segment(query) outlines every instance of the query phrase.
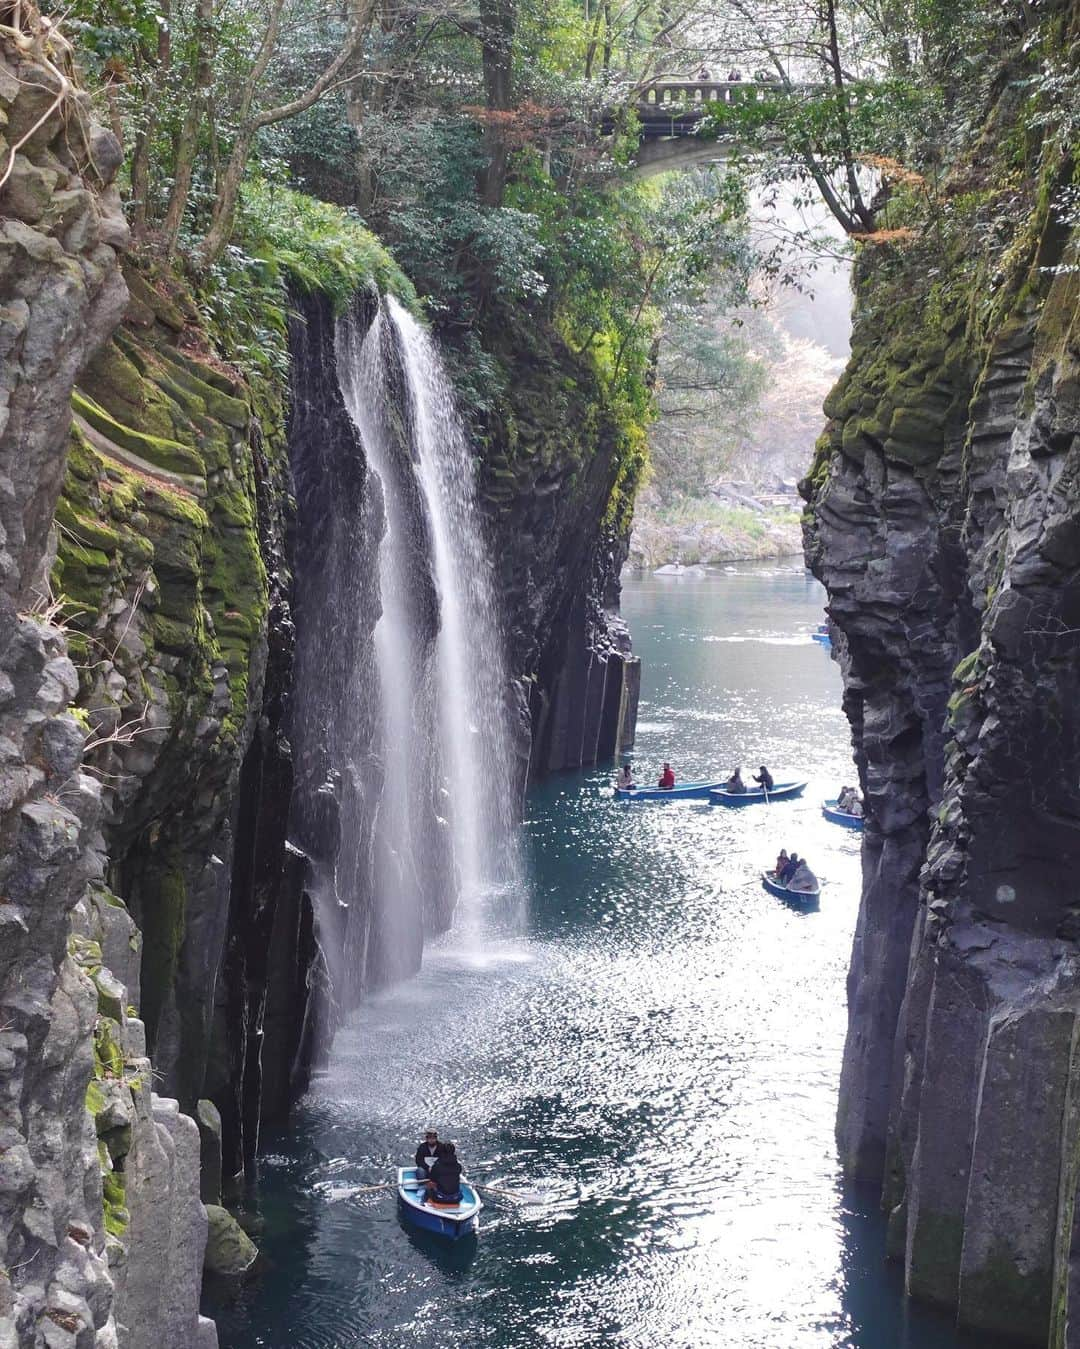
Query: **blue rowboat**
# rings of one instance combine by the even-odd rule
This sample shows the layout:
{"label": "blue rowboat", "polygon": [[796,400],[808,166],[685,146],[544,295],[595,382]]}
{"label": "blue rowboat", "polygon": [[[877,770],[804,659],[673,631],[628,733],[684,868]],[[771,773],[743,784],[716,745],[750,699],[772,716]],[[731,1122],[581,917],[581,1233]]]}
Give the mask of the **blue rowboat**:
{"label": "blue rowboat", "polygon": [[415,1166],[397,1169],[397,1184],[399,1207],[404,1218],[416,1227],[456,1240],[476,1232],[478,1228],[478,1218],[483,1205],[478,1193],[462,1178],[461,1185],[462,1201],[456,1206],[434,1205],[423,1201],[427,1192],[423,1181],[418,1178]]}
{"label": "blue rowboat", "polygon": [[[728,791],[726,786],[722,785],[711,790],[709,794],[710,803],[731,806],[739,806],[765,802],[766,797],[764,790],[760,787],[749,788],[741,793]],[[776,800],[798,797],[808,784],[804,781],[776,782],[767,794],[769,803]]]}
{"label": "blue rowboat", "polygon": [[813,640],[828,648],[832,647],[831,638],[828,632],[814,632],[812,635]]}
{"label": "blue rowboat", "polygon": [[766,871],[761,874],[764,888],[774,895],[790,902],[801,903],[818,903],[820,896],[820,885],[813,890],[792,890],[786,885],[777,880],[774,873]]}
{"label": "blue rowboat", "polygon": [[615,788],[615,799],[630,801],[699,798],[707,798],[711,791],[722,784],[716,781],[680,784],[668,789],[653,787],[637,787],[629,789]]}
{"label": "blue rowboat", "polygon": [[859,830],[863,829],[863,816],[838,809],[838,797],[824,801],[821,808],[824,817],[830,821],[852,829]]}

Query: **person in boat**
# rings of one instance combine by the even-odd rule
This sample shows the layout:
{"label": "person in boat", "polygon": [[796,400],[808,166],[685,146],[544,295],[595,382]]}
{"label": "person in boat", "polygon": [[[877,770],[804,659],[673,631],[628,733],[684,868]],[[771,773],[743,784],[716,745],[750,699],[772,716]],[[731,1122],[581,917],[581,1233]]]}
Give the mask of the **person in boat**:
{"label": "person in boat", "polygon": [[798,860],[796,868],[786,883],[788,890],[803,892],[812,892],[819,888],[817,879],[804,858]]}
{"label": "person in boat", "polygon": [[858,793],[853,791],[849,802],[848,813],[855,817],[863,817],[863,804],[861,798]]}
{"label": "person in boat", "polygon": [[779,879],[788,863],[789,857],[786,849],[781,849],[772,872],[773,876]]}
{"label": "person in boat", "polygon": [[800,860],[797,853],[792,852],[782,869],[778,873],[778,880],[783,884],[788,885],[792,876],[797,872],[799,866]]}
{"label": "person in boat", "polygon": [[429,1128],[425,1133],[423,1142],[418,1146],[415,1155],[415,1165],[419,1179],[425,1179],[429,1174],[434,1163],[442,1153],[444,1145],[439,1141],[437,1131]]}
{"label": "person in boat", "polygon": [[623,790],[632,789],[634,785],[633,777],[630,760],[626,760],[622,765],[616,780],[616,788]]}
{"label": "person in boat", "polygon": [[457,1159],[455,1145],[451,1142],[441,1143],[442,1151],[435,1159],[431,1166],[427,1186],[426,1202],[438,1204],[456,1204],[461,1202],[462,1196],[460,1183],[463,1169]]}
{"label": "person in boat", "polygon": [[658,786],[660,789],[669,790],[675,787],[676,783],[675,775],[671,767],[670,763],[664,761],[662,773],[658,781]]}
{"label": "person in boat", "polygon": [[837,800],[837,805],[838,809],[844,812],[849,812],[851,799],[854,794],[853,789],[845,785],[842,787]]}
{"label": "person in boat", "polygon": [[760,765],[758,774],[753,776],[753,780],[767,792],[772,792],[774,789],[774,781],[769,771],[765,765]]}
{"label": "person in boat", "polygon": [[746,789],[744,781],[741,775],[741,766],[737,766],[725,785],[727,791],[734,794],[744,793]]}

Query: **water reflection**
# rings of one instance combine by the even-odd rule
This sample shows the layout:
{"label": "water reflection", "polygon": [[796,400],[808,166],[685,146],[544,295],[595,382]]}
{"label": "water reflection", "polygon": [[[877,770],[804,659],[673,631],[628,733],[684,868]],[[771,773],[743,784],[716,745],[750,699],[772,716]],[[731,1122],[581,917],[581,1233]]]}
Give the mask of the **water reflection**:
{"label": "water reflection", "polygon": [[[495,941],[481,959],[451,938],[426,956],[422,976],[372,999],[339,1037],[331,1068],[265,1166],[260,1202],[271,1268],[243,1289],[221,1320],[223,1349],[351,1349],[362,1346],[730,1346],[735,1349],[806,1349],[845,1345],[876,1349],[940,1349],[960,1343],[944,1322],[903,1304],[895,1273],[884,1265],[878,1216],[842,1195],[831,1134],[844,1026],[844,978],[857,906],[859,838],[822,820],[819,803],[852,771],[836,669],[809,635],[820,616],[821,595],[799,570],[757,570],[695,580],[652,579],[627,587],[625,606],[647,671],[635,762],[645,771],[669,758],[683,781],[765,761],[778,776],[795,770],[811,780],[803,798],[733,812],[693,801],[616,806],[608,770],[560,776],[531,794],[526,831],[532,869],[530,930]],[[491,1198],[468,1259],[402,1228],[389,1193],[336,1201],[322,1186],[345,1187],[385,1178],[430,1123],[456,1142],[474,1179],[536,1196],[528,1205]],[[759,875],[781,846],[806,854],[825,886],[817,913],[765,893]]]}

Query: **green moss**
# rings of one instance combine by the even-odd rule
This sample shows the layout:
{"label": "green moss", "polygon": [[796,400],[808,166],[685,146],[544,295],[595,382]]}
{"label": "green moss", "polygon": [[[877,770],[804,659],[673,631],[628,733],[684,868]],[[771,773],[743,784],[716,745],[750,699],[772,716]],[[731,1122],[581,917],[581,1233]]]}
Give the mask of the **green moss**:
{"label": "green moss", "polygon": [[94,1037],[94,1071],[97,1078],[119,1078],[123,1076],[124,1060],[119,1024],[108,1017],[99,1015],[95,1024]]}
{"label": "green moss", "polygon": [[1049,1329],[1053,1273],[1049,1263],[1031,1268],[1021,1269],[1016,1255],[1000,1243],[994,1246],[986,1260],[978,1270],[964,1272],[959,1319],[960,1325],[1033,1345],[1046,1345]]}
{"label": "green moss", "polygon": [[954,669],[952,677],[955,683],[967,684],[977,677],[981,670],[980,652],[976,649],[963,658]]}
{"label": "green moss", "polygon": [[121,1171],[111,1169],[103,1172],[104,1224],[107,1232],[116,1238],[122,1238],[130,1224],[130,1215],[126,1207],[125,1179]]}
{"label": "green moss", "polygon": [[167,437],[142,433],[120,423],[95,401],[77,389],[71,397],[74,409],[87,423],[117,446],[130,452],[151,466],[188,477],[200,479],[205,476],[205,466],[201,457],[195,449]]}
{"label": "green moss", "polygon": [[92,389],[94,400],[116,423],[137,428],[145,435],[171,441],[176,435],[176,408],[162,389],[143,377],[143,372],[117,341],[102,348],[80,379],[80,387]]}
{"label": "green moss", "polygon": [[84,550],[98,550],[102,553],[113,553],[121,546],[121,537],[119,531],[99,517],[80,513],[73,507],[69,499],[61,497],[57,505],[55,519],[62,534],[66,535],[72,546]]}

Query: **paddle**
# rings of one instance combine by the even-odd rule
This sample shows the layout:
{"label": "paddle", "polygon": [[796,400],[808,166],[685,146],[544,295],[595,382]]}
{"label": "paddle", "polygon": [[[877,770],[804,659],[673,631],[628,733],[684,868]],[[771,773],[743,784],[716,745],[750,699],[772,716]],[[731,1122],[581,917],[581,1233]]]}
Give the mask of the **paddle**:
{"label": "paddle", "polygon": [[508,1191],[492,1186],[481,1185],[471,1181],[466,1182],[481,1193],[491,1193],[521,1202],[530,1203],[540,1202],[540,1196],[535,1192],[516,1192]]}
{"label": "paddle", "polygon": [[349,1197],[361,1194],[374,1192],[396,1187],[395,1182],[384,1183],[353,1188],[350,1192]]}

